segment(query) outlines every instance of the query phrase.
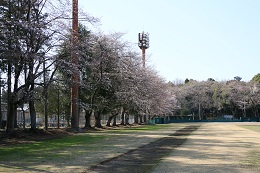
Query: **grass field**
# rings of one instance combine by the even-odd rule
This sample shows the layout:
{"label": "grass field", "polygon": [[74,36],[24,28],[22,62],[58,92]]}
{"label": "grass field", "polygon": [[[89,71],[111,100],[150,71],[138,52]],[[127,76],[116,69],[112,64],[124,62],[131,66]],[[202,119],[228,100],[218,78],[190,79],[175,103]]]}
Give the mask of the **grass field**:
{"label": "grass field", "polygon": [[[134,143],[137,140],[147,140],[140,143],[141,144],[152,139],[145,139],[148,137],[143,134],[149,131],[149,132],[158,131],[169,128],[171,125],[142,125],[142,126],[127,128],[124,129],[108,130],[92,133],[82,133],[57,139],[26,144],[22,144],[13,146],[7,146],[0,148],[0,173],[5,172],[40,172],[44,171],[53,172],[69,172],[73,171],[78,172],[83,171],[88,165],[96,164],[105,159],[114,157],[119,154],[136,147]],[[175,128],[179,128],[177,124]]]}
{"label": "grass field", "polygon": [[[259,169],[260,165],[260,150],[254,150],[249,152],[248,152],[247,156],[248,156],[246,160],[245,161],[247,165],[248,163],[248,166],[258,167]],[[240,127],[260,133],[260,125],[240,125],[242,126],[238,126]]]}
{"label": "grass field", "polygon": [[[178,124],[145,125],[134,127],[129,127],[122,129],[118,128],[111,130],[102,130],[97,132],[85,133],[81,133],[58,139],[32,143],[1,147],[0,150],[0,173],[11,173],[15,172],[24,173],[28,172],[32,173],[45,172],[51,173],[60,172],[66,173],[77,172],[82,172],[91,166],[120,155],[129,151],[132,150],[173,133],[177,130],[189,125],[188,123],[176,123]],[[224,148],[228,150],[232,147],[236,147],[238,148],[230,151],[246,151],[246,155],[242,161],[250,167],[255,167],[260,168],[260,154],[259,147],[260,143],[255,140],[258,135],[256,132],[260,132],[260,126],[257,124],[248,123],[248,124],[241,123],[233,125],[229,123],[204,123],[203,128],[199,129],[199,133],[192,138],[192,140],[200,135],[196,145],[192,145],[193,147],[197,146],[199,148],[196,152],[202,152],[201,156],[204,156],[203,152],[200,148],[218,145],[222,148],[225,143],[225,137],[228,147]],[[212,145],[205,145],[205,141],[212,140]],[[238,135],[231,140],[229,137],[224,135]],[[188,153],[187,157],[191,157],[191,152]],[[248,133],[254,136],[247,136]],[[235,133],[237,129],[240,133]],[[205,151],[207,156],[209,151]],[[198,153],[193,156],[198,157]],[[226,132],[230,132],[230,134],[226,134]],[[210,135],[215,133],[218,135]],[[206,138],[208,134],[210,138]],[[224,141],[216,143],[216,141],[220,141]],[[224,134],[219,136],[220,133]],[[243,135],[240,135],[241,131]]]}
{"label": "grass field", "polygon": [[243,125],[239,126],[250,130],[252,130],[258,132],[260,132],[260,125]]}
{"label": "grass field", "polygon": [[[26,161],[34,161],[38,160],[38,161],[43,158],[47,159],[52,158],[52,159],[59,158],[63,158],[69,156],[67,155],[72,155],[77,154],[73,152],[79,152],[79,148],[83,149],[87,146],[91,146],[91,144],[97,143],[101,140],[105,138],[105,136],[85,135],[75,135],[71,136],[65,137],[61,139],[55,139],[47,141],[31,143],[29,144],[23,144],[15,146],[12,146],[0,148],[0,160],[3,161],[3,160],[8,161],[17,161],[21,160]],[[69,152],[64,152],[69,148],[75,148]]]}

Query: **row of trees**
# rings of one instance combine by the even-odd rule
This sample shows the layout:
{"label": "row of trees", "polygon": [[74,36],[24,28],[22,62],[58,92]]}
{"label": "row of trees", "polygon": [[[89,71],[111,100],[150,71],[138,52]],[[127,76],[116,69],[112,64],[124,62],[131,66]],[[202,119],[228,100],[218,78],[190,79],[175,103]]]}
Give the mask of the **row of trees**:
{"label": "row of trees", "polygon": [[[11,133],[17,125],[16,120],[16,109],[26,103],[29,103],[32,130],[36,129],[36,112],[44,114],[45,122],[45,128],[48,129],[48,115],[53,113],[60,114],[60,110],[68,116],[68,124],[70,115],[70,90],[72,83],[71,76],[74,69],[78,68],[80,72],[80,96],[78,101],[79,107],[85,111],[86,115],[86,127],[90,127],[90,116],[94,115],[96,121],[95,126],[101,127],[100,118],[102,114],[109,114],[111,118],[117,115],[121,112],[122,116],[126,114],[130,114],[142,117],[140,121],[146,121],[146,115],[164,114],[171,111],[174,99],[172,94],[162,78],[158,76],[155,70],[150,67],[142,68],[140,62],[141,59],[138,53],[134,51],[130,43],[123,41],[122,34],[118,33],[107,35],[100,33],[94,33],[88,30],[84,25],[80,25],[79,30],[79,44],[76,46],[71,44],[71,31],[67,25],[68,21],[71,4],[65,0],[53,2],[49,0],[3,0],[0,4],[0,64],[1,74],[5,77],[6,101],[8,106],[7,115],[7,133]],[[71,61],[71,52],[76,50],[80,60],[79,66],[75,66]],[[55,102],[53,89],[56,89],[59,99],[58,104],[54,104],[52,100]],[[93,23],[99,20],[85,15],[85,19]]]}
{"label": "row of trees", "polygon": [[199,82],[194,80],[190,80],[186,79],[184,84],[180,84],[176,85],[172,84],[172,88],[175,94],[178,101],[178,105],[179,109],[176,114],[186,115],[191,114],[198,115],[199,119],[205,119],[206,117],[213,116],[217,117],[224,114],[233,115],[237,118],[244,117],[259,117],[260,105],[260,74],[256,74],[250,82],[243,82],[240,77],[236,77],[232,80],[223,82],[217,82],[210,78],[206,81]]}
{"label": "row of trees", "polygon": [[[108,126],[115,116],[122,116],[123,124],[127,123],[127,118],[123,117],[130,114],[136,116],[135,123],[143,122],[152,117],[180,111],[180,115],[194,113],[199,115],[201,119],[208,113],[219,114],[223,113],[236,115],[240,109],[245,117],[249,109],[255,116],[259,116],[259,83],[241,82],[238,76],[235,81],[221,82],[216,82],[212,79],[202,82],[187,80],[184,85],[167,85],[152,67],[142,68],[140,53],[136,52],[132,45],[122,39],[123,34],[117,33],[107,35],[90,31],[83,25],[79,25],[79,45],[71,45],[71,35],[70,22],[66,19],[70,18],[71,4],[66,0],[60,0],[53,2],[49,0],[3,0],[0,4],[0,68],[2,77],[6,78],[4,85],[6,98],[4,101],[8,104],[7,117],[7,132],[11,133],[16,126],[16,109],[26,103],[29,103],[32,130],[36,129],[36,112],[44,115],[46,130],[48,126],[48,116],[52,114],[62,114],[67,115],[68,126],[70,122],[70,90],[72,83],[71,76],[76,67],[80,71],[79,94],[78,107],[85,112],[85,127],[91,127],[90,118],[93,114],[95,118],[95,126],[101,127],[100,119],[103,114],[109,115]],[[71,62],[71,51],[76,51],[80,62],[77,67]],[[93,23],[99,22],[96,18],[82,14],[87,21]],[[0,113],[0,121],[3,119]],[[256,75],[254,82],[258,79]]]}

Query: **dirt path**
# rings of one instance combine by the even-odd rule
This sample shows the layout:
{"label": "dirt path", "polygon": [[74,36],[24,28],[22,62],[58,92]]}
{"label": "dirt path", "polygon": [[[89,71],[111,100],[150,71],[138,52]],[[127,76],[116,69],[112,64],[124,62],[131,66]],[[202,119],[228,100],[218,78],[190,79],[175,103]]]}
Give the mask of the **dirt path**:
{"label": "dirt path", "polygon": [[174,148],[178,147],[183,144],[186,140],[188,135],[194,131],[200,126],[191,125],[179,130],[172,134],[166,137],[159,139],[148,144],[142,146],[136,149],[131,150],[128,152],[112,159],[102,162],[98,165],[91,168],[91,169],[85,172],[89,173],[123,173],[127,172],[140,173],[150,172],[153,168],[163,157],[168,155]]}
{"label": "dirt path", "polygon": [[[184,144],[171,152],[170,156],[164,158],[161,161],[153,171],[153,173],[167,173],[171,172],[178,173],[224,173],[260,173],[260,133],[242,128],[241,125],[253,125],[253,123],[207,123],[202,125],[200,129],[192,134]],[[260,125],[258,122],[254,124]]]}

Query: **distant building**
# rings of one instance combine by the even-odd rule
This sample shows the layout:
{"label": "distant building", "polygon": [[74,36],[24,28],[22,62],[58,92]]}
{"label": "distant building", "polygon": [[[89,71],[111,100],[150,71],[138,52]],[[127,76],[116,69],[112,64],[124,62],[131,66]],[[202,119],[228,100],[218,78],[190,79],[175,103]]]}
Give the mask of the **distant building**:
{"label": "distant building", "polygon": [[25,127],[26,126],[30,125],[30,115],[29,106],[28,104],[24,104],[23,106],[17,108],[17,125],[21,127],[23,126],[23,119],[25,123]]}
{"label": "distant building", "polygon": [[[17,108],[17,124],[19,127],[23,127],[23,123],[25,123],[25,127],[29,127],[31,123],[29,107],[29,104],[24,104],[24,105]],[[7,118],[7,103],[2,103],[2,127],[4,127],[6,126]],[[37,125],[42,124],[43,124],[43,118],[38,115],[37,114],[36,121]]]}
{"label": "distant building", "polygon": [[234,119],[234,116],[232,115],[224,115],[223,118],[225,119],[229,119],[230,120]]}

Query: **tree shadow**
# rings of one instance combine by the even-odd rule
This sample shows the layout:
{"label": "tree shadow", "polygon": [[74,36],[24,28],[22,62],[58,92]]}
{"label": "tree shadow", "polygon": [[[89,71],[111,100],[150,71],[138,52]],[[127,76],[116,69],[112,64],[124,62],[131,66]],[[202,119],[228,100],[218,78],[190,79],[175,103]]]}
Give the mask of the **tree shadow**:
{"label": "tree shadow", "polygon": [[150,144],[143,145],[137,148],[138,149],[133,149],[123,154],[113,158],[106,160],[102,162],[98,165],[93,166],[88,170],[84,172],[86,173],[96,172],[103,173],[123,173],[127,172],[140,173],[150,172],[157,163],[164,157],[171,153],[173,149],[183,144],[186,140],[188,135],[199,128],[199,125],[191,125],[179,130],[172,134],[168,136],[149,143]]}

